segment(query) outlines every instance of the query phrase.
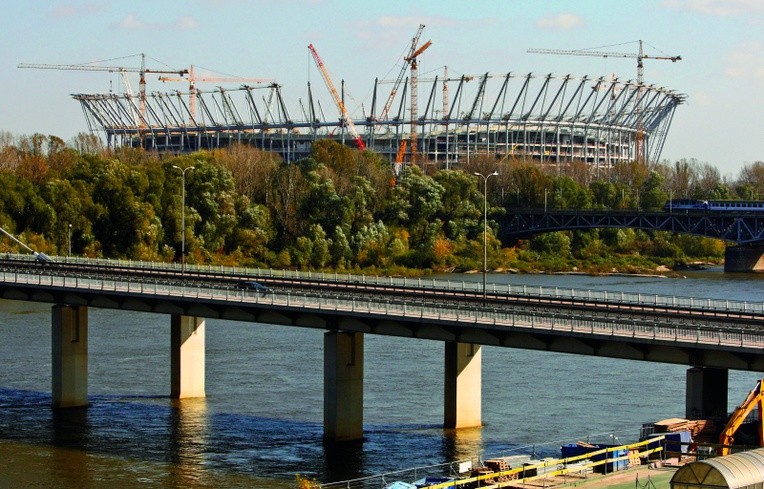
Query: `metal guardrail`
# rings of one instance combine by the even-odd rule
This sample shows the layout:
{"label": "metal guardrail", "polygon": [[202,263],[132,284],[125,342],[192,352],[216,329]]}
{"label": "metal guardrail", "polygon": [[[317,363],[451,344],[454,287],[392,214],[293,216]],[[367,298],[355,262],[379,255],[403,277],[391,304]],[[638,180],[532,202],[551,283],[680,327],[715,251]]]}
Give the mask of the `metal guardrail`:
{"label": "metal guardrail", "polygon": [[[615,291],[506,284],[488,284],[488,292],[494,294],[519,295],[540,299],[561,299],[593,302],[595,301],[641,307],[651,307],[660,306],[726,313],[764,314],[764,302],[756,302],[721,299]],[[193,265],[185,264],[185,270],[203,272],[258,277],[310,279],[339,282],[357,282],[363,284],[419,288],[429,288],[468,292],[482,292],[482,284],[477,281],[463,281],[428,278],[388,277],[369,275],[342,274],[335,272],[318,272],[205,265]],[[177,263],[151,262],[109,259],[96,259],[76,257],[55,257],[56,261],[67,263],[95,264],[142,268],[150,270],[170,270],[179,272],[184,269]],[[32,260],[28,255],[9,255],[14,258]]]}
{"label": "metal guardrail", "polygon": [[[650,439],[625,445],[609,446],[578,455],[564,458],[549,458],[506,470],[459,478],[445,482],[428,485],[428,489],[447,489],[465,487],[516,487],[530,481],[574,474],[586,474],[596,467],[604,465],[606,475],[608,465],[627,465],[630,459],[635,456],[634,451],[639,452],[636,456],[643,458],[665,452],[665,436],[658,436]],[[383,488],[396,475],[408,474],[433,475],[433,469],[443,468],[443,466],[434,466],[406,470],[395,473],[374,476],[358,479],[328,483],[317,485],[320,489],[352,489]],[[446,465],[451,469],[460,462]]]}
{"label": "metal guardrail", "polygon": [[559,332],[567,334],[594,335],[632,339],[678,342],[688,345],[718,346],[750,348],[764,348],[764,330],[722,328],[702,326],[692,323],[692,317],[685,320],[674,318],[670,321],[628,319],[591,315],[583,313],[569,314],[521,311],[506,309],[475,307],[439,302],[428,303],[370,298],[345,298],[313,293],[300,294],[276,292],[263,296],[256,291],[241,290],[224,287],[196,286],[183,286],[138,281],[72,277],[11,272],[0,272],[0,282],[61,288],[155,296],[166,296],[201,300],[259,304],[300,311],[339,312],[352,315],[389,317],[491,328],[504,328],[534,332]]}

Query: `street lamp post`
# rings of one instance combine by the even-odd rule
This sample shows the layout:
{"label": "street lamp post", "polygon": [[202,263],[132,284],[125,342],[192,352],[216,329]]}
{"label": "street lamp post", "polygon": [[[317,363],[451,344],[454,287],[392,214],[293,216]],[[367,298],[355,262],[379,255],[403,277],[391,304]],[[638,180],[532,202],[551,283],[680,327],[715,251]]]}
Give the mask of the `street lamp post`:
{"label": "street lamp post", "polygon": [[72,248],[71,239],[72,229],[72,225],[70,222],[68,225],[68,250],[67,257],[71,257]]}
{"label": "street lamp post", "polygon": [[477,172],[473,173],[476,176],[480,176],[484,181],[484,249],[483,272],[483,298],[486,299],[486,284],[487,262],[487,182],[490,177],[499,175],[498,171],[494,171],[493,173],[486,175]]}
{"label": "street lamp post", "polygon": [[181,257],[181,264],[183,270],[185,267],[185,172],[196,168],[193,166],[189,166],[185,168],[181,168],[173,164],[172,167],[181,171],[182,181],[182,204],[181,215],[182,213],[181,222],[181,236],[182,240]]}

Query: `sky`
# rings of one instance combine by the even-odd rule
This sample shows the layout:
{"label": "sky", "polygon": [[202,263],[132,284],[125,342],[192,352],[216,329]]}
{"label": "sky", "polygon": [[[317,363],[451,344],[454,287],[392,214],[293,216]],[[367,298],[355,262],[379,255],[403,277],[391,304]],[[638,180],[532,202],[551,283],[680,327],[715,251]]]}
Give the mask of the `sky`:
{"label": "sky", "polygon": [[[116,92],[120,81],[109,72],[19,69],[19,63],[76,64],[100,61],[109,66],[140,67],[140,53],[145,53],[149,69],[182,69],[194,64],[197,75],[277,79],[287,100],[303,97],[308,83],[322,84],[307,45],[314,44],[338,85],[340,77],[356,99],[370,96],[374,80],[395,78],[419,24],[426,25],[420,41],[432,40],[432,45],[419,59],[420,77],[448,66],[450,75],[508,71],[537,74],[615,76],[623,80],[636,78],[636,58],[547,55],[526,52],[532,48],[568,50],[590,49],[636,53],[641,39],[647,56],[681,56],[681,61],[644,59],[644,81],[685,94],[688,100],[676,110],[661,158],[667,161],[691,159],[717,167],[723,176],[735,179],[742,167],[764,158],[764,0],[425,0],[419,1],[269,0],[135,0],[120,2],[101,0],[7,0],[0,18],[0,87],[0,130],[19,136],[37,133],[55,135],[67,141],[88,129],[82,109],[70,94]],[[148,91],[171,91],[182,88],[148,77]]]}

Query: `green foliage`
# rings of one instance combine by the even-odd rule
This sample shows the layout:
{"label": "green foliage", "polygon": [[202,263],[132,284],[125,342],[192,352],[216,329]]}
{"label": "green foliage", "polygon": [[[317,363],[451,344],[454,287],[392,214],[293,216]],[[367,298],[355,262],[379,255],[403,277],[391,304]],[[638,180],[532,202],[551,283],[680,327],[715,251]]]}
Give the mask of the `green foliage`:
{"label": "green foliage", "polygon": [[[668,196],[710,199],[733,198],[754,199],[764,195],[764,162],[745,166],[737,182],[723,180],[716,169],[689,159],[647,167],[636,162],[615,164],[603,179],[595,179],[586,163],[542,166],[531,160],[497,159],[492,155],[478,155],[454,169],[425,171],[412,165],[393,183],[390,163],[371,151],[360,152],[331,139],[314,143],[310,156],[290,165],[272,153],[241,145],[209,152],[164,156],[130,147],[107,151],[82,134],[68,146],[57,137],[37,134],[1,146],[0,172],[0,225],[48,253],[64,253],[70,237],[74,254],[178,261],[184,236],[188,261],[315,269],[372,270],[402,273],[406,270],[482,270],[484,238],[489,268],[568,270],[575,268],[597,271],[648,269],[697,259],[721,260],[725,244],[705,238],[625,229],[605,229],[543,234],[518,244],[502,244],[497,237],[502,216],[517,207],[560,209],[661,209]],[[488,180],[486,196],[484,181],[471,173],[489,174],[495,170],[500,173]],[[192,167],[185,174],[185,209],[181,203],[183,178],[178,168]],[[487,207],[487,233],[484,237],[484,203]],[[2,249],[13,249],[13,244],[3,243]]]}

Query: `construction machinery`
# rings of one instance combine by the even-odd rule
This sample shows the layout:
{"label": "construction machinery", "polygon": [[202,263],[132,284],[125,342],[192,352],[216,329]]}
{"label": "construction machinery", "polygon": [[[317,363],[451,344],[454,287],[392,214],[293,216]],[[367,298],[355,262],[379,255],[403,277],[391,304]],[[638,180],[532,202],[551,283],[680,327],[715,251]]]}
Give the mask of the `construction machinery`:
{"label": "construction machinery", "polygon": [[196,86],[196,82],[226,83],[243,83],[272,84],[276,83],[276,79],[256,78],[228,77],[195,77],[194,65],[191,65],[188,74],[188,78],[178,77],[172,77],[160,76],[159,80],[163,82],[189,82],[189,109],[191,120],[195,119],[197,90]]}
{"label": "construction machinery", "polygon": [[[636,58],[637,62],[637,85],[641,86],[644,82],[644,68],[643,59],[668,60],[674,62],[682,60],[681,56],[654,56],[643,53],[643,40],[638,41],[639,47],[637,53],[614,52],[590,50],[570,50],[548,49],[536,49],[532,48],[527,50],[528,53],[543,54],[607,57]],[[644,158],[644,152],[643,148],[644,142],[644,131],[640,128],[637,132],[637,161],[643,162]]]}
{"label": "construction machinery", "polygon": [[365,144],[356,129],[351,117],[350,117],[341,97],[340,97],[322,60],[312,43],[308,47],[311,52],[315,62],[323,78],[325,83],[331,94],[339,110],[343,122],[347,127],[349,134],[353,137],[357,147],[361,150],[365,150]]}
{"label": "construction machinery", "polygon": [[129,84],[127,80],[126,73],[139,73],[140,114],[142,122],[145,118],[146,96],[146,81],[145,74],[150,73],[175,74],[182,76],[188,74],[188,70],[184,69],[154,69],[146,68],[145,63],[146,54],[141,53],[141,64],[140,68],[136,68],[117,66],[107,66],[90,63],[84,64],[37,64],[19,63],[18,68],[44,69],[57,70],[86,71],[102,71],[120,73],[128,95],[132,95]]}
{"label": "construction machinery", "polygon": [[729,455],[731,446],[734,441],[734,435],[745,421],[754,409],[758,407],[758,422],[757,429],[759,446],[764,446],[764,424],[762,424],[762,414],[764,411],[764,392],[762,392],[762,384],[764,380],[759,380],[753,390],[750,391],[744,402],[735,409],[729,419],[726,425],[719,436],[719,445],[718,453],[720,456]]}

